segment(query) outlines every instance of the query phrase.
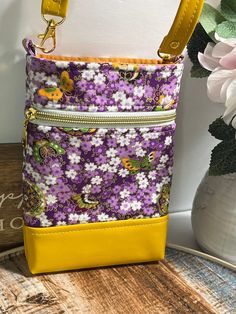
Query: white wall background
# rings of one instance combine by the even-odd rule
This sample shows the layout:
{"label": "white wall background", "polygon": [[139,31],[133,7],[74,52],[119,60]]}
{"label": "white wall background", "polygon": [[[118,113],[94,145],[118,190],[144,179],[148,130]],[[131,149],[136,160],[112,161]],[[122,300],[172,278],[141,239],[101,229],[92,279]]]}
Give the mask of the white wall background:
{"label": "white wall background", "polygon": [[[70,6],[67,20],[58,33],[59,47],[55,53],[59,53],[86,56],[114,56],[155,58],[157,49],[163,37],[168,31],[180,1],[171,0],[70,0]],[[175,168],[172,193],[171,210],[178,211],[190,209],[196,188],[208,166],[211,150],[215,142],[207,132],[209,123],[221,114],[222,109],[208,100],[206,92],[206,79],[190,79],[190,63],[186,58],[186,66],[182,86],[181,98],[178,112],[175,157]],[[41,0],[1,0],[0,17],[0,143],[20,142],[24,103],[24,88],[25,71],[24,52],[21,45],[21,41],[24,36],[35,38],[36,34],[44,30],[45,26],[41,20],[40,15]]]}

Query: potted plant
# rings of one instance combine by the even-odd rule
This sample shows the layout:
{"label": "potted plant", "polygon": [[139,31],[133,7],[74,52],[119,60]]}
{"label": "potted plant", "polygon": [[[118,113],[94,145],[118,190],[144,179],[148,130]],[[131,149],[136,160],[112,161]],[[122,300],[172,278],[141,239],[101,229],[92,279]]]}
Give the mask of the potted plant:
{"label": "potted plant", "polygon": [[219,142],[212,152],[210,166],[198,189],[194,200],[192,214],[192,224],[195,236],[202,249],[228,261],[236,264],[236,0],[222,0],[218,9],[206,3],[199,24],[189,44],[188,49],[189,56],[193,64],[191,75],[198,78],[207,77],[207,86],[209,98],[214,102],[223,104],[224,108],[222,116],[216,119],[209,127],[209,131]]}

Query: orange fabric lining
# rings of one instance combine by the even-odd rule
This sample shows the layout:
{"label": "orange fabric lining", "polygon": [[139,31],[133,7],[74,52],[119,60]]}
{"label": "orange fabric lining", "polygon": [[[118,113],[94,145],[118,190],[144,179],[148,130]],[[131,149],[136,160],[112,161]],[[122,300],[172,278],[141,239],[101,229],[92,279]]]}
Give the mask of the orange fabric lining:
{"label": "orange fabric lining", "polygon": [[112,63],[139,64],[145,64],[154,65],[158,64],[163,65],[170,64],[174,64],[173,62],[171,63],[172,62],[165,63],[163,60],[159,59],[146,59],[126,58],[113,58],[93,57],[79,57],[59,56],[51,55],[37,54],[36,57],[39,58],[50,60],[60,61],[81,62],[89,62],[102,63],[106,62],[108,63]]}

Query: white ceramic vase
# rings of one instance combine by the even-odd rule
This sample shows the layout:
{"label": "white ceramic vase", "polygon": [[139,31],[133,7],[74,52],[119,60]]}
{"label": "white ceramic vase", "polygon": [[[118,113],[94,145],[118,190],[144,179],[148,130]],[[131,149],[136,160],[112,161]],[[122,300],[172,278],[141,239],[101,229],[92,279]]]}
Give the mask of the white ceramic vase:
{"label": "white ceramic vase", "polygon": [[193,205],[192,214],[192,226],[197,242],[204,251],[231,263],[236,264],[236,173],[227,175],[217,176],[209,176],[207,172],[197,190]]}

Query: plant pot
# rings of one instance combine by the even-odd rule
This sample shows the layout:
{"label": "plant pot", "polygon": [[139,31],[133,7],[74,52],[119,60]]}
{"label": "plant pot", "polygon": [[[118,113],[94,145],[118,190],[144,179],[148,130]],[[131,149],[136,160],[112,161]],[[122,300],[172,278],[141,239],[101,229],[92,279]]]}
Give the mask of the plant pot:
{"label": "plant pot", "polygon": [[209,176],[207,172],[197,190],[193,204],[192,215],[192,225],[195,237],[198,243],[203,250],[204,251],[218,257],[231,263],[236,264],[236,173],[227,175],[217,176]]}

